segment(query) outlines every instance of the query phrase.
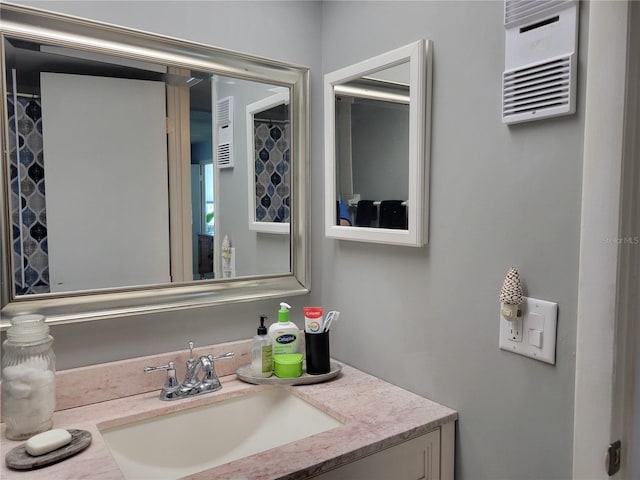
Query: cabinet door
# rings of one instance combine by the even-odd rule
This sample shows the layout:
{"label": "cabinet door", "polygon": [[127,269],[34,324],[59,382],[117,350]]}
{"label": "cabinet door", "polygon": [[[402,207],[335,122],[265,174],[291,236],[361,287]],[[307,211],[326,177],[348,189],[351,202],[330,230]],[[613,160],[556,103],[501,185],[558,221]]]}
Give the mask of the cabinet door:
{"label": "cabinet door", "polygon": [[322,480],[358,480],[362,479],[373,480],[436,480],[440,478],[440,429],[408,441],[330,471],[314,478]]}

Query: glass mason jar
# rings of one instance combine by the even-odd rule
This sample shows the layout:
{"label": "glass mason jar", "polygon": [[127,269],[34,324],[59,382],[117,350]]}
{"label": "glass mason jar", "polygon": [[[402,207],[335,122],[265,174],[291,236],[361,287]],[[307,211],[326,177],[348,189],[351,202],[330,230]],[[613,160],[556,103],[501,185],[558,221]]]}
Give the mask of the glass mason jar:
{"label": "glass mason jar", "polygon": [[2,419],[6,424],[5,436],[12,440],[24,440],[38,433],[48,430],[52,427],[52,416],[55,409],[55,356],[52,349],[53,339],[42,315],[24,315],[13,318],[7,333],[7,339],[3,342],[1,399],[2,405]]}

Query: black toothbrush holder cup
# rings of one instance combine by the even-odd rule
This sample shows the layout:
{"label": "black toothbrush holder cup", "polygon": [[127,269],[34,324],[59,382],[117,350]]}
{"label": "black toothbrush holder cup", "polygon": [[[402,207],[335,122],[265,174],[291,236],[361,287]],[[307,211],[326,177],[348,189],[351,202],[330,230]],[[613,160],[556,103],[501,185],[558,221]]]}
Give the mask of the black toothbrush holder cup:
{"label": "black toothbrush holder cup", "polygon": [[317,375],[329,373],[331,369],[330,362],[330,352],[329,331],[316,333],[305,333],[306,363],[306,370],[309,375]]}

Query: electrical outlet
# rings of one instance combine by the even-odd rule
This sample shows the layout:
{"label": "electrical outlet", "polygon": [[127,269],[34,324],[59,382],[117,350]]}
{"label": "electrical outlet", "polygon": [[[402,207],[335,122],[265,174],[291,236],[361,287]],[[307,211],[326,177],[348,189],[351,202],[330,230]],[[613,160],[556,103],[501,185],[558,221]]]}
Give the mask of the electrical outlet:
{"label": "electrical outlet", "polygon": [[514,320],[508,322],[509,326],[509,340],[513,342],[522,342],[522,328],[523,326],[522,315]]}
{"label": "electrical outlet", "polygon": [[551,364],[555,364],[556,331],[558,304],[552,302],[524,297],[520,307],[522,315],[513,321],[505,320],[500,314],[500,324],[499,345],[500,349],[526,356]]}

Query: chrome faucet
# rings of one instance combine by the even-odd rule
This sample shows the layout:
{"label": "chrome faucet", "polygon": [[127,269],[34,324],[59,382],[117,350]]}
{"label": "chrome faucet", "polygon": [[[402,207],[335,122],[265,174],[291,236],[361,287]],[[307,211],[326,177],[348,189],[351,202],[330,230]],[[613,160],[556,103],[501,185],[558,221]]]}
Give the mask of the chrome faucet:
{"label": "chrome faucet", "polygon": [[205,355],[196,360],[193,356],[194,341],[189,341],[190,357],[186,363],[187,369],[184,380],[181,384],[176,377],[175,364],[173,361],[169,361],[167,365],[146,367],[144,369],[145,374],[160,370],[167,370],[167,378],[163,387],[160,393],[160,400],[174,400],[216,391],[222,388],[222,386],[215,370],[215,360],[234,357],[234,352],[229,352],[219,356]]}

